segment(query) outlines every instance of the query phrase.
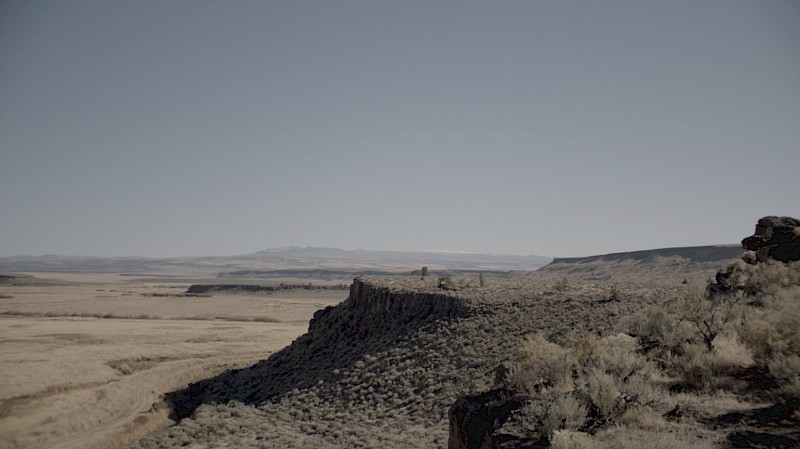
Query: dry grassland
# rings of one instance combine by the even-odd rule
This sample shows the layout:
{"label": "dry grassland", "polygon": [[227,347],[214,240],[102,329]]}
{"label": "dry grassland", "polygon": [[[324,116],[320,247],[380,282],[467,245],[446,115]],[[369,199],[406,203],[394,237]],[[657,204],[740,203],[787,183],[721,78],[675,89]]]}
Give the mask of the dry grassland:
{"label": "dry grassland", "polygon": [[[283,348],[307,329],[307,323],[315,310],[342,301],[347,293],[342,291],[292,291],[254,295],[223,295],[207,297],[181,297],[189,284],[161,284],[137,283],[134,278],[103,274],[60,275],[53,282],[40,285],[0,286],[0,424],[0,448],[104,448],[124,443],[171,423],[168,409],[162,402],[162,394],[184,387],[191,382],[214,376],[226,370],[248,366]],[[53,274],[36,274],[40,277],[54,278]]]}

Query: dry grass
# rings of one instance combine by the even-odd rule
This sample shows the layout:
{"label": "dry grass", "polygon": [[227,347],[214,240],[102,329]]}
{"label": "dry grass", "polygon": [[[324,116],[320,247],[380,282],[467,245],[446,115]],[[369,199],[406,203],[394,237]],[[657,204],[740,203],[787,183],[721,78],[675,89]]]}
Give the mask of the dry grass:
{"label": "dry grass", "polygon": [[[129,445],[133,448],[207,447],[447,448],[448,430],[447,410],[457,397],[491,388],[496,366],[512,358],[518,365],[511,373],[521,390],[539,399],[528,415],[531,433],[547,438],[553,446],[578,448],[605,447],[708,447],[724,438],[725,430],[705,430],[699,420],[752,406],[725,391],[667,393],[665,389],[677,382],[679,353],[694,328],[687,323],[671,319],[673,302],[686,288],[679,283],[649,284],[571,280],[561,292],[553,288],[553,280],[540,281],[533,277],[487,276],[483,287],[473,278],[452,277],[452,289],[439,288],[435,276],[373,278],[368,281],[396,299],[357,308],[337,307],[317,316],[311,334],[299,338],[294,344],[249,369],[228,372],[199,383],[202,400],[190,418]],[[693,343],[708,353],[714,373],[745,365],[749,349],[755,364],[765,363],[763,354],[775,354],[779,347],[754,325],[749,331],[764,350],[752,350],[747,335],[722,332],[714,340],[714,351],[708,352],[698,335]],[[394,319],[386,310],[452,300],[460,312],[449,315],[407,313],[407,321]],[[118,365],[133,376],[146,374],[174,362],[164,361],[148,369],[151,360],[135,360]],[[146,298],[136,289],[101,294],[138,301],[181,301],[183,306],[189,298]],[[193,344],[225,343],[228,330],[194,337]],[[246,307],[265,306],[263,298],[230,298]],[[675,419],[665,420],[663,416],[678,404],[688,412]],[[642,351],[644,340],[671,342]],[[277,304],[265,316],[286,317]],[[231,304],[223,302],[228,318],[239,315]],[[638,313],[650,321],[640,325],[628,319]],[[200,321],[195,324],[222,325],[226,323]],[[141,321],[155,326],[166,321]],[[629,330],[635,339],[618,334]],[[217,297],[190,300],[219,301]],[[630,331],[626,321],[639,331]]]}
{"label": "dry grass", "polygon": [[[246,367],[282,348],[306,330],[313,311],[344,299],[340,291],[335,299],[313,293],[304,298],[295,294],[271,295],[268,300],[255,296],[225,296],[209,298],[184,298],[165,294],[185,290],[185,285],[157,285],[122,282],[108,275],[91,276],[91,284],[74,282],[68,285],[28,285],[7,287],[15,298],[3,300],[0,322],[0,379],[0,448],[56,448],[108,447],[125,443],[170,424],[169,410],[162,405],[160,395],[184,387],[189,383],[216,375],[229,369]],[[103,279],[112,279],[114,283],[104,284]],[[280,322],[271,315],[277,316],[289,322]]]}
{"label": "dry grass", "polygon": [[[523,410],[524,416],[516,418],[528,425],[527,433],[532,441],[547,435],[551,436],[550,443],[558,446],[575,447],[683,447],[703,432],[700,420],[712,421],[713,413],[696,409],[686,412],[681,404],[704,401],[716,405],[718,417],[726,409],[715,395],[724,389],[743,397],[750,397],[749,380],[742,375],[752,366],[778,387],[764,392],[764,380],[756,381],[762,398],[771,398],[784,406],[777,412],[788,425],[799,418],[800,398],[800,284],[800,263],[780,264],[771,263],[756,267],[738,263],[734,277],[743,290],[710,296],[695,287],[676,289],[677,299],[664,306],[650,307],[621,320],[622,326],[638,338],[622,334],[602,339],[590,334],[564,340],[561,345],[546,341],[540,335],[526,342],[519,353],[519,366],[531,373],[516,372],[513,378],[523,392],[530,394],[532,383],[537,394],[542,390],[533,379],[542,384],[557,378],[564,392],[574,385],[575,395],[586,399],[590,414],[583,425],[555,428],[549,420],[553,410],[538,403]],[[665,413],[664,405],[677,402],[660,387],[665,384],[693,392],[696,401],[683,396],[672,411]],[[554,432],[558,430],[574,431],[598,428],[613,424],[625,426],[626,432],[610,430],[599,432],[594,440],[579,434]],[[668,416],[682,423],[677,429],[663,417]],[[797,441],[778,432],[776,441]],[[736,438],[747,439],[752,431],[738,432]],[[569,422],[569,415],[558,415],[562,423]],[[738,420],[741,414],[735,411],[728,420]],[[572,358],[563,355],[568,349]],[[679,378],[678,382],[669,381],[675,376]],[[723,438],[721,433],[710,440]]]}

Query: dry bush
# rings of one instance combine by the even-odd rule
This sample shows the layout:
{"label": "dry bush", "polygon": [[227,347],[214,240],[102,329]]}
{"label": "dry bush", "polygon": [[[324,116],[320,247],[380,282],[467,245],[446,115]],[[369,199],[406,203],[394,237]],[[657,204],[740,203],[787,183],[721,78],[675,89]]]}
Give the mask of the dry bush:
{"label": "dry bush", "polygon": [[740,287],[745,291],[752,295],[768,296],[777,294],[788,287],[800,285],[800,262],[795,262],[785,263],[774,261],[768,261],[766,262],[752,265],[748,264],[739,265],[735,267],[734,274]]}
{"label": "dry bush", "polygon": [[561,430],[568,430],[575,431],[583,425],[587,417],[587,409],[580,401],[570,394],[561,395],[552,402],[547,409],[545,417],[543,421],[543,430],[548,436],[552,436],[554,431]]}
{"label": "dry bush", "polygon": [[567,430],[555,430],[550,441],[551,447],[554,449],[593,449],[597,447],[597,445],[594,441],[591,436],[586,433]]}
{"label": "dry bush", "polygon": [[646,309],[639,313],[633,315],[627,327],[632,334],[637,336],[643,345],[658,344],[661,346],[672,346],[676,343],[675,320],[663,307],[655,306]]}
{"label": "dry bush", "polygon": [[622,413],[620,399],[623,397],[617,383],[617,379],[609,374],[598,369],[591,369],[585,376],[586,390],[592,403],[597,410],[600,418],[608,418]]}
{"label": "dry bush", "polygon": [[569,283],[568,279],[565,277],[556,282],[553,287],[554,290],[560,293],[564,292],[565,291],[569,288]]}
{"label": "dry bush", "polygon": [[782,398],[797,403],[800,399],[800,288],[794,286],[785,288],[772,294],[765,309],[761,311],[760,315],[746,324],[743,331],[744,340],[753,353],[754,359],[759,366],[766,368],[769,374],[779,385],[779,393]]}
{"label": "dry bush", "polygon": [[745,341],[753,351],[756,361],[764,365],[771,359],[782,354],[800,354],[800,288],[794,287],[772,296],[770,306],[761,312],[758,317],[748,321],[744,328],[743,334]]}
{"label": "dry bush", "polygon": [[542,334],[536,334],[523,344],[509,377],[510,381],[521,392],[532,396],[546,392],[569,392],[575,389],[573,376],[577,367],[576,362],[570,351],[554,343],[548,342]]}
{"label": "dry bush", "polygon": [[698,344],[686,344],[682,349],[682,354],[672,359],[671,368],[679,374],[684,382],[684,387],[699,391],[703,391],[707,390],[712,386],[715,375],[712,352],[711,354],[704,345]]}
{"label": "dry bush", "polygon": [[[646,358],[637,353],[638,343],[636,339],[623,333],[602,339],[590,333],[579,337],[566,340],[563,347],[547,341],[540,335],[533,336],[523,347],[517,362],[517,368],[512,377],[523,392],[532,392],[542,398],[544,392],[577,390],[573,393],[554,397],[548,406],[539,401],[534,401],[522,412],[529,437],[549,438],[557,430],[578,430],[591,419],[591,426],[619,422],[624,415],[627,422],[636,422],[636,417],[628,412],[632,409],[647,409],[664,395],[651,381],[655,368]],[[652,427],[652,414],[642,413],[642,424]]]}
{"label": "dry bush", "polygon": [[627,410],[618,418],[618,422],[623,425],[629,427],[647,430],[661,430],[665,428],[666,422],[662,414],[652,409],[644,407],[632,407]]}
{"label": "dry bush", "polygon": [[[723,294],[717,294],[709,297],[705,291],[695,287],[690,289],[678,299],[676,312],[680,321],[688,323],[692,326],[709,352],[714,348],[713,343],[716,337],[723,332],[734,329],[743,321],[745,315],[744,296],[739,292],[735,292]],[[695,340],[690,336],[686,336],[686,340]]]}
{"label": "dry bush", "polygon": [[793,402],[796,407],[800,399],[800,357],[796,354],[792,354],[785,357],[777,357],[769,361],[768,367],[770,375],[775,378],[779,386],[779,392],[782,398]]}
{"label": "dry bush", "polygon": [[587,418],[587,408],[571,393],[563,393],[541,396],[534,398],[521,409],[514,417],[515,425],[522,431],[521,435],[530,441],[545,442],[550,440],[556,432],[561,430],[576,431],[583,426]]}
{"label": "dry bush", "polygon": [[655,366],[644,357],[637,353],[639,346],[636,339],[626,334],[619,334],[600,339],[593,335],[585,335],[575,339],[568,340],[565,344],[580,363],[579,390],[585,392],[591,400],[597,418],[603,420],[614,420],[623,414],[631,407],[646,406],[658,401],[662,394],[652,381],[652,377],[656,370]]}
{"label": "dry bush", "polygon": [[597,433],[594,439],[597,445],[603,448],[626,449],[712,449],[717,447],[714,442],[707,439],[701,439],[687,431],[686,433],[680,433],[637,429],[619,426],[608,428]]}
{"label": "dry bush", "polygon": [[577,363],[581,366],[597,366],[601,355],[607,351],[607,343],[595,334],[585,334],[580,336],[567,339],[564,344],[571,352]]}
{"label": "dry bush", "polygon": [[738,369],[751,367],[754,363],[752,351],[744,344],[738,334],[734,332],[730,332],[725,334],[719,335],[714,339],[713,344],[712,358],[713,368],[716,373],[724,373]]}

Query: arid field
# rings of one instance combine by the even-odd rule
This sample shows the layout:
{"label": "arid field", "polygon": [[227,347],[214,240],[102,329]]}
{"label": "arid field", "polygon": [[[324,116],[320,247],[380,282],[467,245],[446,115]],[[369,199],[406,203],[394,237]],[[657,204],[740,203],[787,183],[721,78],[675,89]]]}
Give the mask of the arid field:
{"label": "arid field", "polygon": [[[410,270],[400,274],[359,276],[350,282],[337,271],[247,271],[217,277],[208,272],[120,274],[31,272],[0,276],[0,354],[4,383],[0,389],[0,448],[123,448],[127,449],[206,448],[473,448],[640,449],[796,447],[800,435],[798,351],[800,262],[748,262],[726,247],[697,247],[559,260],[538,271],[508,272]],[[705,294],[716,277],[715,291],[729,292],[715,299]]]}
{"label": "arid field", "polygon": [[140,281],[141,277],[121,276],[114,274],[85,274],[27,273],[36,277],[24,279],[19,285],[0,285],[0,393],[0,448],[103,448],[118,445],[169,424],[169,408],[161,401],[164,393],[185,387],[188,383],[213,376],[225,371],[250,365],[280,349],[305,332],[313,311],[343,301],[348,292],[340,290],[288,290],[277,292],[186,297],[182,295],[190,284],[171,280],[162,282]]}

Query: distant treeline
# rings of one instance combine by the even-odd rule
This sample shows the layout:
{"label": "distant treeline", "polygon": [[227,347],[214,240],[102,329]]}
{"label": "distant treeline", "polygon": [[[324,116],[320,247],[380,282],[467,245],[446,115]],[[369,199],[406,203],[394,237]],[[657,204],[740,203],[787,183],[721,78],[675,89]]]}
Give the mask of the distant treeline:
{"label": "distant treeline", "polygon": [[251,285],[243,284],[195,284],[190,286],[186,293],[189,294],[202,294],[214,292],[245,292],[249,293],[256,292],[270,292],[301,289],[304,290],[348,290],[350,286],[345,284],[329,285],[314,285],[310,283],[304,284],[289,284],[281,283],[280,285],[274,286]]}

